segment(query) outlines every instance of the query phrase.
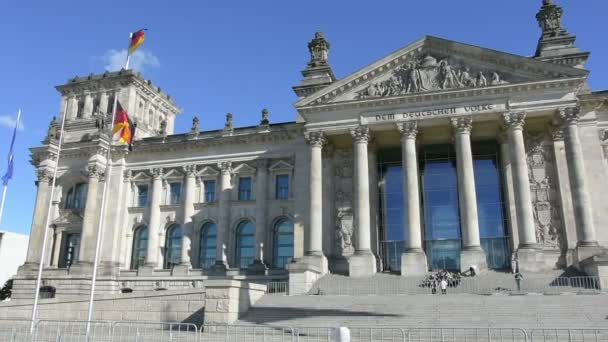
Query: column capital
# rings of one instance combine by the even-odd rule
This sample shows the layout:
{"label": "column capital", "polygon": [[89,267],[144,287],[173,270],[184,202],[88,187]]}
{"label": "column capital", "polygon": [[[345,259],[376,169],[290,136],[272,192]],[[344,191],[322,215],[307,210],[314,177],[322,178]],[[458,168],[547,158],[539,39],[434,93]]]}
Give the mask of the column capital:
{"label": "column capital", "polygon": [[45,181],[50,183],[53,175],[51,171],[45,168],[39,168],[37,171],[37,176],[38,182],[45,182]]}
{"label": "column capital", "polygon": [[308,144],[312,147],[323,147],[323,146],[327,141],[322,131],[308,131],[304,133],[304,136]]}
{"label": "column capital", "polygon": [[163,168],[153,168],[149,170],[152,175],[153,179],[158,180],[156,179],[161,179],[164,173],[164,172]]}
{"label": "column capital", "polygon": [[522,111],[518,112],[507,112],[503,113],[502,117],[504,126],[509,129],[523,130],[523,129],[525,122],[526,117],[526,113]]}
{"label": "column capital", "polygon": [[91,164],[86,166],[86,171],[89,179],[95,179],[99,180],[105,172],[105,168],[97,164]]}
{"label": "column capital", "polygon": [[266,171],[268,167],[268,159],[262,158],[263,159],[258,159],[255,161],[256,167],[258,171]]}
{"label": "column capital", "polygon": [[418,125],[417,121],[406,121],[408,122],[397,123],[396,125],[403,139],[415,139],[418,133]]}
{"label": "column capital", "polygon": [[559,108],[558,110],[558,114],[562,124],[567,125],[577,125],[580,118],[580,111],[579,107],[567,107],[563,108]]}
{"label": "column capital", "polygon": [[370,139],[369,131],[369,127],[365,125],[361,125],[356,128],[354,128],[350,129],[350,133],[355,143],[367,143]]}
{"label": "column capital", "polygon": [[564,140],[564,136],[562,127],[560,125],[556,125],[552,123],[550,123],[547,127],[547,131],[554,142],[555,141],[562,141]]}
{"label": "column capital", "polygon": [[228,162],[230,161],[226,162],[220,162],[217,164],[221,171],[222,175],[231,174],[232,172],[232,162]]}
{"label": "column capital", "polygon": [[470,133],[472,129],[472,121],[473,121],[471,116],[466,116],[462,117],[454,118],[451,119],[451,123],[453,130],[455,134],[470,134]]}
{"label": "column capital", "polygon": [[182,168],[182,169],[184,173],[187,177],[194,177],[196,172],[196,165],[192,164],[188,165],[184,165]]}

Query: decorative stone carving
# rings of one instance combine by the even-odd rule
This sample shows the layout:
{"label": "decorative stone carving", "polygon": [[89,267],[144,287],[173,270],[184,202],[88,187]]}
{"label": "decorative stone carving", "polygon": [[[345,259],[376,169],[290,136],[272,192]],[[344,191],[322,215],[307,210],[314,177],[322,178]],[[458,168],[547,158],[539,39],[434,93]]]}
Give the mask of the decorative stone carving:
{"label": "decorative stone carving", "polygon": [[[410,94],[416,93],[451,89],[474,88],[492,86],[509,83],[502,79],[498,73],[494,71],[485,71],[479,70],[473,73],[468,67],[460,65],[452,65],[448,59],[444,59],[438,62],[436,58],[430,55],[426,55],[425,57],[415,61],[411,61],[395,69],[388,78],[370,85],[364,89],[356,93],[355,99],[365,99]],[[489,82],[484,74],[492,75]]]}
{"label": "decorative stone carving", "polygon": [[334,172],[335,196],[334,201],[335,205],[334,248],[333,254],[337,256],[349,256],[353,254],[355,249],[354,242],[354,225],[353,202],[353,153],[352,149],[336,149],[333,154],[334,158]]}
{"label": "decorative stone carving", "polygon": [[199,124],[199,120],[198,116],[194,116],[194,117],[192,121],[191,134],[197,135],[200,133]]}
{"label": "decorative stone carving", "polygon": [[93,178],[100,179],[103,174],[104,174],[105,170],[102,166],[95,164],[90,164],[92,165],[87,165],[86,170],[87,174],[89,178]]}
{"label": "decorative stone carving", "polygon": [[580,111],[578,107],[570,107],[566,108],[562,108],[558,109],[559,117],[561,120],[563,125],[577,125],[580,118]]}
{"label": "decorative stone carving", "polygon": [[54,115],[49,125],[47,132],[47,136],[45,140],[48,142],[55,142],[59,140],[60,136],[60,129],[59,125],[55,116]]}
{"label": "decorative stone carving", "polygon": [[217,164],[220,169],[222,174],[231,174],[233,170],[232,169],[232,163],[230,162],[221,162]]}
{"label": "decorative stone carving", "polygon": [[67,225],[78,225],[82,224],[83,220],[83,215],[84,213],[82,209],[65,209],[59,208],[59,217],[52,221],[54,225],[66,226]]}
{"label": "decorative stone carving", "polygon": [[560,7],[552,3],[552,0],[543,0],[543,5],[540,10],[537,14],[536,17],[542,30],[543,37],[552,37],[563,36],[567,35],[567,31],[562,28],[561,21],[563,14],[563,9]]}
{"label": "decorative stone carving", "polygon": [[526,113],[524,112],[508,112],[503,114],[503,123],[506,128],[514,129],[523,130],[524,125],[525,123]]}
{"label": "decorative stone carving", "polygon": [[159,134],[162,136],[166,136],[167,134],[167,124],[166,120],[162,119],[161,120],[159,124]]}
{"label": "decorative stone carving", "polygon": [[327,66],[328,54],[330,48],[330,44],[328,42],[325,38],[322,32],[316,32],[314,38],[309,42],[308,47],[311,57],[310,62],[307,64],[311,67]]}
{"label": "decorative stone carving", "polygon": [[262,113],[262,118],[260,122],[260,125],[269,125],[269,113],[268,109],[264,108],[261,113]]}
{"label": "decorative stone carving", "polygon": [[182,169],[185,175],[189,177],[194,177],[196,174],[196,165],[186,165],[182,167]]}
{"label": "decorative stone carving", "polygon": [[150,171],[154,179],[158,179],[163,177],[163,168],[152,168]]}
{"label": "decorative stone carving", "polygon": [[350,129],[350,133],[356,143],[368,143],[369,139],[369,129],[367,126],[361,125],[356,128]]}
{"label": "decorative stone carving", "polygon": [[526,140],[527,161],[529,172],[529,177],[537,240],[540,245],[548,249],[558,249],[563,250],[567,248],[565,244],[563,222],[561,215],[559,196],[559,188],[556,183],[556,167],[554,158],[552,152],[552,143],[544,133],[536,135],[527,135]]}
{"label": "decorative stone carving", "polygon": [[132,179],[133,175],[133,174],[132,170],[124,170],[123,177],[123,182],[128,183],[130,183]]}
{"label": "decorative stone carving", "polygon": [[451,118],[451,123],[453,130],[455,134],[470,134],[470,133],[472,129],[472,117],[468,116],[464,117],[456,118]]}
{"label": "decorative stone carving", "polygon": [[308,144],[314,147],[322,147],[326,142],[323,132],[319,131],[309,131],[311,132],[306,132],[305,131],[304,136]]}
{"label": "decorative stone carving", "polygon": [[227,113],[226,116],[226,120],[224,130],[227,131],[233,131],[234,127],[233,126],[233,114],[231,113]]}
{"label": "decorative stone carving", "polygon": [[398,129],[401,134],[403,139],[415,139],[418,132],[418,125],[417,121],[406,121],[408,122],[398,123],[396,124]]}
{"label": "decorative stone carving", "polygon": [[43,182],[51,183],[53,176],[53,174],[50,170],[46,169],[38,169],[37,171],[37,175],[38,183]]}
{"label": "decorative stone carving", "polygon": [[600,136],[601,144],[603,151],[604,157],[607,161],[608,159],[608,129],[603,129],[605,130],[602,130]]}

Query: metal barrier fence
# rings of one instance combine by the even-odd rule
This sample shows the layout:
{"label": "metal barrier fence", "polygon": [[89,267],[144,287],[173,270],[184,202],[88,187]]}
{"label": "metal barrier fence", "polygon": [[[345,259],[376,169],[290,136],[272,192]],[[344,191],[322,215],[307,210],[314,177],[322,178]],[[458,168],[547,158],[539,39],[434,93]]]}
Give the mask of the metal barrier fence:
{"label": "metal barrier fence", "polygon": [[527,335],[525,330],[517,328],[415,328],[405,330],[407,342],[496,342],[527,342]]}
{"label": "metal barrier fence", "polygon": [[[30,335],[30,321],[0,320],[0,342],[149,342],[173,341],[178,342],[317,342],[325,341],[376,342],[608,342],[608,329],[531,329],[527,331],[519,328],[404,328],[382,327],[351,327],[341,331],[335,328],[325,327],[279,327],[256,325],[202,325],[199,329],[195,324],[160,322],[124,322],[94,321],[90,322],[88,339],[86,333],[87,321],[59,321],[45,320],[37,321]],[[345,340],[340,340],[339,336],[350,336]]]}
{"label": "metal barrier fence", "polygon": [[269,295],[288,295],[289,293],[289,283],[287,282],[268,282],[267,285],[266,294]]}
{"label": "metal barrier fence", "polygon": [[[534,293],[553,294],[564,293],[597,294],[608,287],[608,278],[588,276],[582,277],[526,277],[519,284],[513,279],[507,278],[508,274],[498,278],[480,276],[476,277],[463,277],[459,279],[448,281],[447,294],[459,293],[476,294],[509,293],[513,294]],[[434,285],[422,278],[387,276],[360,279],[333,276],[320,278],[307,292],[312,295],[411,295],[441,293],[439,284]]]}
{"label": "metal barrier fence", "polygon": [[532,342],[599,342],[608,341],[608,329],[534,329],[529,332],[529,341]]}

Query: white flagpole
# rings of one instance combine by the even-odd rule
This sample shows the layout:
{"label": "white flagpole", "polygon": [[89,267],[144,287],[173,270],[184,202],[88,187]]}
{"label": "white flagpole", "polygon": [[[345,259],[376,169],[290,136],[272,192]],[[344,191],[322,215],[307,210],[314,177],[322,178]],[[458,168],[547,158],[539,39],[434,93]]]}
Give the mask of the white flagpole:
{"label": "white flagpole", "polygon": [[[0,204],[0,224],[2,221],[3,215],[6,198],[8,186],[8,184],[4,184],[3,186],[3,190],[2,197]],[[20,123],[21,112],[21,109],[19,109],[15,128],[17,130]],[[8,152],[14,155],[13,151]],[[13,144],[13,150],[14,148],[14,142]],[[11,158],[15,158],[12,155]]]}
{"label": "white flagpole", "polygon": [[47,244],[49,226],[51,215],[52,204],[55,196],[55,191],[56,181],[60,157],[61,148],[63,141],[64,128],[66,120],[68,106],[66,106],[63,113],[58,145],[55,165],[53,173],[51,188],[51,193],[48,202],[47,214],[44,226],[44,234],[41,253],[38,268],[37,280],[36,283],[34,304],[32,310],[30,331],[33,333],[36,319],[40,285],[41,281]]}
{"label": "white flagpole", "polygon": [[[88,339],[90,332],[90,325],[92,318],[94,302],[95,287],[97,278],[99,260],[102,243],[106,208],[107,202],[106,195],[110,184],[112,163],[111,156],[111,151],[113,140],[113,127],[116,115],[118,99],[118,90],[114,96],[114,100],[112,114],[112,118],[110,126],[110,139],[108,148],[106,154],[106,165],[105,176],[106,174],[102,195],[102,199],[97,236],[95,255],[94,261],[90,295],[88,309],[86,333],[86,338]],[[125,69],[128,69],[129,59],[129,54],[127,54],[127,59],[125,63]]]}

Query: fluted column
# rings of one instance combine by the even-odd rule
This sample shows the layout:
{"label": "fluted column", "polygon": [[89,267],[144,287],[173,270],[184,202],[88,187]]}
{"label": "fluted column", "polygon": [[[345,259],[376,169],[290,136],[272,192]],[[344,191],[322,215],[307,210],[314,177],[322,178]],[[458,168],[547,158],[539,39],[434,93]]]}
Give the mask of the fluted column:
{"label": "fluted column", "polygon": [[149,270],[152,270],[158,267],[158,257],[160,245],[159,244],[160,208],[162,193],[162,184],[163,168],[154,168],[150,170],[152,177],[152,187],[150,195],[149,217],[148,234],[148,240],[146,260],[144,267]]}
{"label": "fluted column", "polygon": [[[257,161],[256,189],[255,193],[256,205],[256,218],[255,241],[255,260],[252,266],[252,271],[258,273],[265,272],[266,266],[261,258],[263,255],[262,247],[264,242],[267,231],[267,216],[268,168],[268,163],[267,159],[261,159]],[[263,256],[268,260],[268,256]]]}
{"label": "fluted column", "polygon": [[527,271],[536,272],[542,270],[544,260],[536,239],[536,233],[532,204],[526,153],[523,135],[523,130],[526,114],[523,112],[511,112],[503,114],[503,121],[508,133],[510,149],[510,157],[512,172],[518,232],[519,232],[519,245],[517,253],[517,267],[522,271]]}
{"label": "fluted column", "polygon": [[81,236],[80,236],[79,259],[77,263],[79,266],[92,265],[95,255],[97,234],[100,203],[98,203],[98,197],[99,181],[104,171],[103,167],[96,164],[87,165],[88,181],[86,200],[86,204],[84,212]]}
{"label": "fluted column", "polygon": [[311,154],[310,167],[310,180],[309,184],[310,198],[310,208],[309,221],[310,219],[308,245],[306,249],[306,255],[323,256],[322,247],[322,151],[323,145],[326,141],[322,132],[310,132],[305,136],[310,147]]}
{"label": "fluted column", "polygon": [[[593,218],[593,211],[586,179],[586,173],[582,148],[579,136],[578,122],[580,118],[579,111],[577,107],[559,109],[559,115],[562,122],[564,137],[566,157],[569,173],[577,231],[577,247],[595,247],[599,246],[596,237],[596,233]],[[579,261],[585,259],[579,257]],[[584,255],[587,257],[592,255]]]}
{"label": "fluted column", "polygon": [[39,168],[37,174],[37,191],[33,219],[28,246],[28,250],[26,260],[26,265],[28,264],[37,265],[40,260],[40,256],[44,234],[47,213],[49,203],[50,189],[49,183],[52,181],[52,172],[43,168]]}
{"label": "fluted column", "polygon": [[216,253],[216,262],[213,268],[215,271],[224,272],[229,267],[227,259],[225,255],[224,246],[226,246],[229,240],[230,222],[230,196],[232,188],[231,180],[232,176],[232,166],[231,162],[223,162],[218,164],[218,166],[221,170],[220,194],[219,199],[219,218],[217,235],[216,242],[217,240]]}
{"label": "fluted column", "polygon": [[418,166],[416,146],[416,138],[418,131],[418,126],[416,121],[410,121],[412,122],[398,123],[397,127],[401,134],[402,164],[404,205],[403,214],[404,236],[406,237],[405,246],[405,250],[401,257],[401,275],[421,275],[428,271],[426,256],[422,244],[422,231],[420,211],[419,171]]}
{"label": "fluted column", "polygon": [[186,271],[192,267],[190,255],[191,249],[191,238],[193,235],[193,226],[192,217],[194,214],[194,203],[196,180],[195,174],[196,172],[196,165],[188,165],[183,167],[183,170],[185,174],[184,183],[184,191],[182,213],[182,220],[183,224],[182,229],[182,240],[181,261],[179,266]]}
{"label": "fluted column", "polygon": [[461,270],[468,270],[470,266],[475,266],[479,269],[485,269],[487,265],[484,252],[481,248],[475,182],[473,159],[470,136],[472,128],[472,117],[451,118],[456,150],[458,185],[459,202],[462,237],[462,248],[460,264]]}
{"label": "fluted column", "polygon": [[376,271],[376,267],[375,256],[371,253],[370,224],[370,208],[369,185],[368,151],[369,131],[368,126],[360,126],[350,131],[354,145],[354,183],[355,203],[354,207],[355,221],[355,234],[356,240],[355,251],[355,255],[350,258],[349,263],[349,272],[350,276],[357,277],[372,276]]}

